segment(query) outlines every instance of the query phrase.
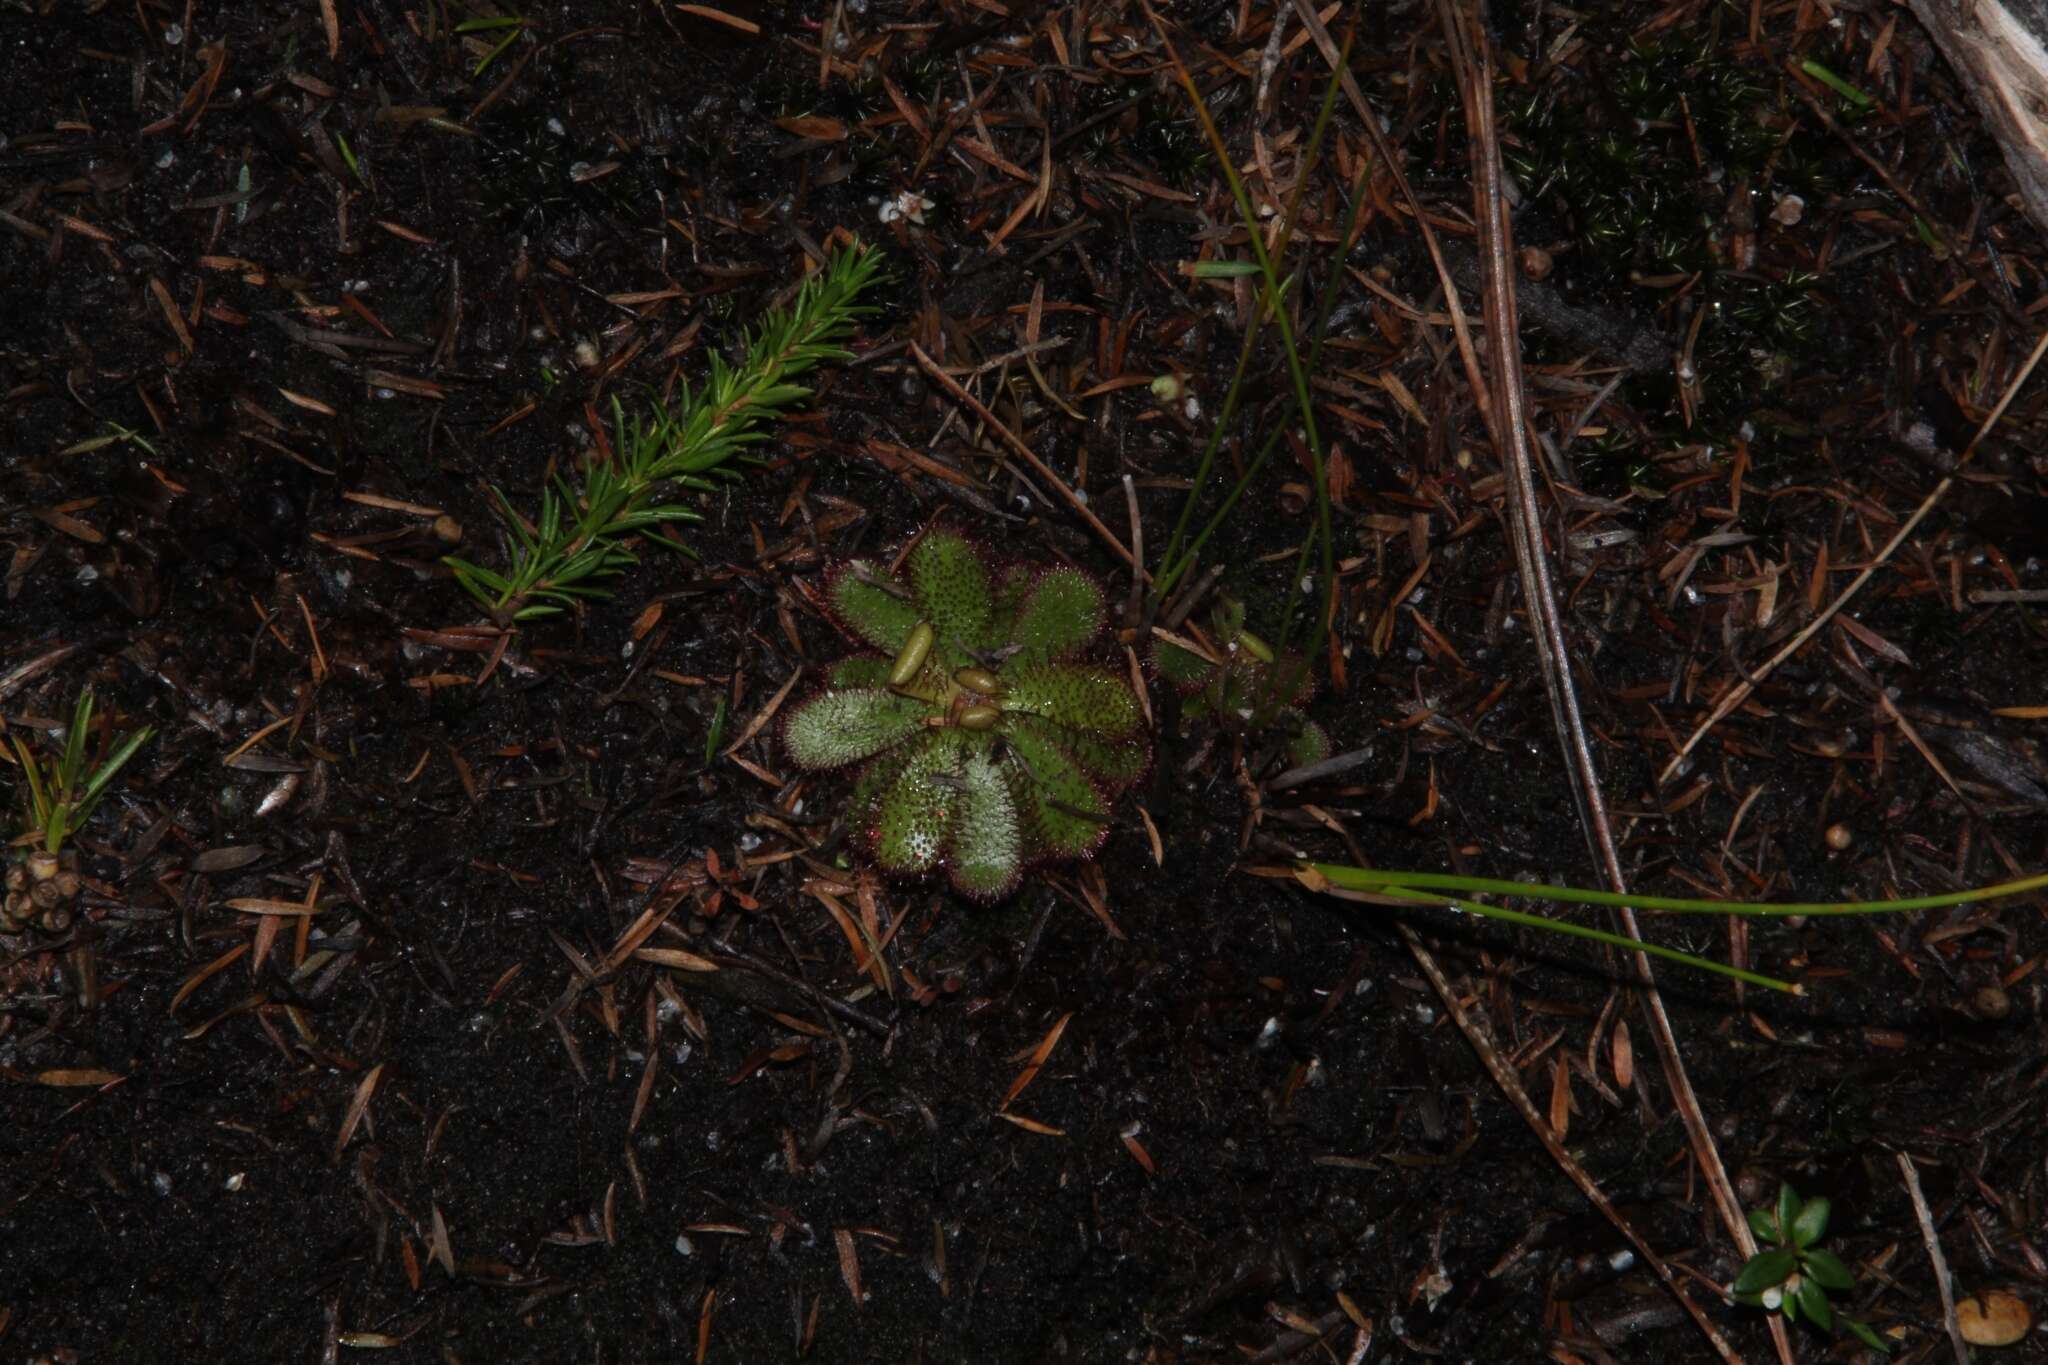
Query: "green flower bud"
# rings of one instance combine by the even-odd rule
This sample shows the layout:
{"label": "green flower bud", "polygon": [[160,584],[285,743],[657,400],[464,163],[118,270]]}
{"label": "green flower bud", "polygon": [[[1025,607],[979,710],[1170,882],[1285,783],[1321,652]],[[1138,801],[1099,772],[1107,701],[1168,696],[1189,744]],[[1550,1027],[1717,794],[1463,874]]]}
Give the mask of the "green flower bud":
{"label": "green flower bud", "polygon": [[1004,685],[994,673],[980,667],[964,667],[954,671],[953,680],[960,687],[983,696],[991,697],[1000,696],[1004,690]]}
{"label": "green flower bud", "polygon": [[894,661],[888,680],[890,688],[901,688],[909,684],[923,668],[934,643],[935,633],[930,623],[921,621],[913,629]]}

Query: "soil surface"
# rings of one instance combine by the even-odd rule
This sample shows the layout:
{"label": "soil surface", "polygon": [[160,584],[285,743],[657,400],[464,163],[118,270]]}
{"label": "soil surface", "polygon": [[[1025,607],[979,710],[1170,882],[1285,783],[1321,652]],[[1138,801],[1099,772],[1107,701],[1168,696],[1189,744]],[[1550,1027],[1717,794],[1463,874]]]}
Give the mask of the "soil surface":
{"label": "soil surface", "polygon": [[[1779,1359],[1762,1311],[1720,1298],[1744,1260],[1715,1211],[1626,958],[1530,929],[1314,895],[1298,857],[1600,885],[1517,586],[1503,479],[1416,218],[1430,218],[1476,327],[1464,114],[1428,7],[1366,6],[1345,60],[1413,189],[1404,194],[1345,94],[1303,178],[1331,63],[1291,8],[1178,6],[1165,20],[1267,225],[1290,222],[1302,328],[1336,276],[1314,391],[1338,565],[1335,619],[1306,711],[1351,763],[1279,784],[1281,735],[1216,729],[1146,671],[1160,604],[1143,602],[1103,657],[1136,666],[1158,721],[1153,760],[1093,861],[1047,865],[995,906],[867,870],[839,780],[794,769],[778,721],[850,646],[815,606],[829,566],[946,523],[1027,562],[1077,564],[1124,602],[1135,507],[1149,564],[1173,532],[1254,312],[1256,279],[1191,267],[1253,258],[1220,168],[1143,8],[1104,3],[546,4],[512,10],[336,0],[295,6],[9,4],[0,18],[0,707],[10,741],[49,754],[85,686],[111,733],[155,728],[82,833],[76,923],[0,937],[0,1348],[22,1360],[656,1361],[1714,1360],[1708,1338],[1574,1186],[1457,1027],[1397,926],[1411,924],[1535,1109],[1745,1360]],[[2020,372],[2045,305],[2042,241],[1941,61],[1903,10],[1638,7],[1596,21],[1537,4],[1494,14],[1507,159],[1520,184],[1524,328],[1548,538],[1598,770],[1631,887],[1685,896],[1827,900],[1952,891],[2046,868],[2043,386],[2037,378],[1845,611],[1766,677],[1757,670],[1885,549]],[[1952,1358],[1928,1235],[1964,1297],[2001,1289],[2048,1307],[2041,897],[1868,919],[1644,918],[1649,939],[1803,985],[1796,997],[1660,963],[1661,997],[1709,1133],[1746,1209],[1791,1186],[1834,1207],[1825,1241],[1857,1275],[1836,1302],[1911,1360]],[[814,372],[812,401],[688,504],[698,516],[582,609],[497,634],[440,557],[504,565],[503,520],[611,450],[613,405],[673,399],[850,236],[886,258],[848,360]],[[1260,342],[1199,513],[1283,431],[1200,559],[1229,594],[1263,635],[1303,640],[1317,599],[1315,474],[1279,341]],[[1859,1345],[1797,1324],[1789,1359],[1853,1358]],[[1664,772],[1719,699],[1747,675],[1762,686]],[[1018,444],[1102,519],[1092,528]],[[2039,1329],[1997,1359],[2048,1358]]]}

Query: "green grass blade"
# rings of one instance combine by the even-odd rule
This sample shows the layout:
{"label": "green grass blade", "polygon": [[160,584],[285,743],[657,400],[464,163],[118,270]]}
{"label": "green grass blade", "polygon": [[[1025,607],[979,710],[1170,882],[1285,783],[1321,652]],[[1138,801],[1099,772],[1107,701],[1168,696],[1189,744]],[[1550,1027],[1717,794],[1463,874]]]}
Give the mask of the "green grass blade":
{"label": "green grass blade", "polygon": [[22,769],[29,796],[30,813],[35,830],[47,829],[53,812],[51,802],[43,780],[40,760],[29,748],[19,735],[12,735],[11,739]]}
{"label": "green grass blade", "polygon": [[72,719],[67,731],[65,746],[54,784],[56,799],[60,801],[69,799],[79,780],[79,776],[83,769],[86,744],[95,707],[92,692],[88,687],[80,695],[75,704]]}
{"label": "green grass blade", "polygon": [[1945,907],[2018,896],[2048,888],[2048,873],[1963,891],[1883,900],[1836,902],[1742,902],[1620,893],[1442,873],[1368,869],[1343,865],[1313,864],[1330,882],[1346,889],[1376,891],[1391,884],[1420,889],[1502,894],[1529,899],[1607,906],[1624,906],[1675,913],[1709,913],[1763,917],[1801,915],[1809,917],[1889,913]]}
{"label": "green grass blade", "polygon": [[98,767],[84,791],[74,804],[74,815],[76,823],[82,824],[96,806],[109,783],[119,772],[154,735],[154,728],[146,725],[124,737],[114,750]]}
{"label": "green grass blade", "polygon": [[[1335,612],[1337,583],[1334,538],[1324,450],[1307,381],[1307,369],[1286,307],[1278,267],[1292,233],[1300,200],[1333,113],[1342,72],[1347,69],[1352,37],[1348,32],[1328,82],[1301,168],[1282,219],[1280,236],[1270,251],[1242,180],[1197,85],[1162,30],[1160,38],[1228,184],[1263,280],[1263,297],[1278,331],[1310,460],[1310,469],[1317,509],[1315,532],[1304,541],[1292,582],[1298,585],[1304,578],[1311,550],[1318,555],[1323,599],[1303,658],[1305,667],[1320,650]],[[1285,651],[1292,633],[1295,591],[1289,590],[1289,612],[1283,623],[1279,646]]]}
{"label": "green grass blade", "polygon": [[1488,905],[1440,893],[1431,893],[1399,885],[1374,886],[1372,893],[1421,905],[1446,905],[1474,915],[1643,953],[1757,986],[1795,995],[1805,993],[1799,985],[1677,950],[1582,925]]}

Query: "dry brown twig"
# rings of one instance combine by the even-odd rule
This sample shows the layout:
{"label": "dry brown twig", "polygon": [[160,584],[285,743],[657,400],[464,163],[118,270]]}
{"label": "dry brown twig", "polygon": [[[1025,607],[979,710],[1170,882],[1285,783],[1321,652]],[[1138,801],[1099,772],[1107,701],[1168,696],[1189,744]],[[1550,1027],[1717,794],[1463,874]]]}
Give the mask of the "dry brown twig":
{"label": "dry brown twig", "polygon": [[[1470,376],[1507,476],[1512,542],[1558,739],[1564,750],[1582,826],[1612,889],[1628,891],[1592,747],[1576,696],[1571,661],[1550,576],[1528,436],[1530,422],[1521,367],[1519,320],[1514,284],[1513,245],[1498,132],[1492,103],[1493,69],[1481,0],[1472,0],[1469,10],[1451,0],[1437,0],[1437,11],[1463,98],[1471,147],[1474,207],[1485,292],[1486,343],[1492,378],[1490,393],[1475,367]],[[1756,1245],[1691,1084],[1646,953],[1634,953],[1636,981],[1669,1088],[1720,1218],[1744,1259],[1756,1254]],[[1780,1362],[1791,1365],[1791,1348],[1782,1320],[1771,1317],[1770,1329]],[[1632,939],[1643,937],[1632,908],[1623,906],[1615,913],[1622,932]],[[1460,309],[1455,289],[1446,298],[1454,317]]]}
{"label": "dry brown twig", "polygon": [[1667,1263],[1655,1253],[1566,1148],[1534,1104],[1512,1068],[1464,1010],[1458,996],[1414,930],[1403,920],[1395,924],[1452,1018],[1499,1087],[1555,1161],[1598,1211],[1622,1234],[1697,1325],[1724,1362],[1741,1362],[1741,1357],[1677,1281]]}
{"label": "dry brown twig", "polygon": [[1949,1271],[1913,1161],[1905,1152],[1898,1152],[1896,1156],[1926,1249],[1931,1262],[1943,1310],[1943,1319],[1957,1365],[1969,1365],[1970,1354],[1960,1327]]}
{"label": "dry brown twig", "polygon": [[1137,575],[1149,582],[1151,577],[1133,554],[1059,475],[1054,471],[992,412],[914,342],[909,349],[917,364],[956,401],[973,413],[998,435],[1014,454],[1055,487],[1072,508]]}

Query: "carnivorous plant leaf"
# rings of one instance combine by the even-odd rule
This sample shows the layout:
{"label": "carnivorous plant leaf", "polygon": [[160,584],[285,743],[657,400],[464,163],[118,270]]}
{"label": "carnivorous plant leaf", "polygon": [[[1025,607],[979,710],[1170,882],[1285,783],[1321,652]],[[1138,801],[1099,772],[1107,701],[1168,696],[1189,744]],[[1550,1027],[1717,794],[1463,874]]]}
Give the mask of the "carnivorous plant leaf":
{"label": "carnivorous plant leaf", "polygon": [[988,639],[993,606],[993,589],[986,567],[975,550],[959,537],[936,532],[921,542],[908,561],[912,591],[938,641],[948,652],[983,649],[993,642]]}
{"label": "carnivorous plant leaf", "polygon": [[1101,589],[1092,580],[1072,569],[1056,569],[1044,575],[1033,585],[1019,610],[1008,642],[1021,647],[1022,652],[1043,659],[1053,658],[1085,644],[1101,630],[1104,622],[1104,607]]}
{"label": "carnivorous plant leaf", "polygon": [[785,737],[792,758],[801,766],[813,769],[834,769],[868,757],[911,736],[923,725],[922,710],[915,700],[878,689],[862,688],[830,691],[793,717]]}
{"label": "carnivorous plant leaf", "polygon": [[894,583],[879,565],[856,559],[835,576],[828,591],[830,605],[842,625],[866,643],[893,656],[902,649],[921,619],[904,589]]}

